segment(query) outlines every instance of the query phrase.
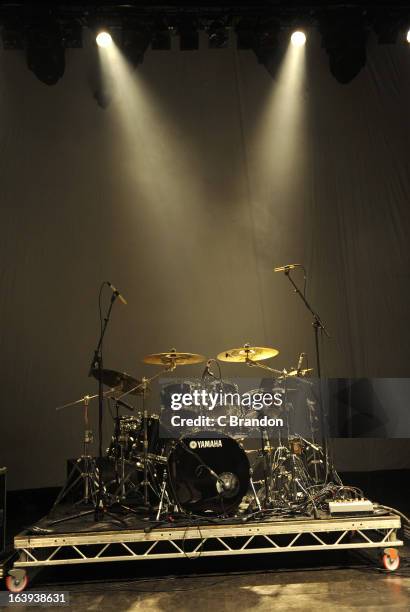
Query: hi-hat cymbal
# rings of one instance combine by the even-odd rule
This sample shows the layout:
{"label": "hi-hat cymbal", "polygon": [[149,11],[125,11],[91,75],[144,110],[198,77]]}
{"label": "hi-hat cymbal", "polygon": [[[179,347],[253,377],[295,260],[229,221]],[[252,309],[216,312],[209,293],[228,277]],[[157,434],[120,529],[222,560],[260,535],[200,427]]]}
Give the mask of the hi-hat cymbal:
{"label": "hi-hat cymbal", "polygon": [[[102,380],[103,384],[115,390],[116,394],[119,392],[122,393],[131,392],[131,395],[139,395],[143,393],[144,386],[140,380],[136,379],[125,372],[121,372],[109,369],[102,369]],[[94,378],[99,379],[98,369],[93,369],[91,373]],[[132,391],[135,387],[139,387]],[[146,388],[144,392],[148,392]]]}
{"label": "hi-hat cymbal", "polygon": [[143,358],[143,362],[148,364],[157,365],[189,365],[198,364],[206,361],[206,357],[202,355],[198,354],[178,352],[172,349],[172,350],[164,353],[160,353],[152,354],[148,355]]}
{"label": "hi-hat cymbal", "polygon": [[275,357],[280,353],[277,349],[265,347],[253,347],[246,345],[244,347],[231,349],[223,352],[217,355],[217,359],[224,362],[243,363],[250,361],[260,361]]}

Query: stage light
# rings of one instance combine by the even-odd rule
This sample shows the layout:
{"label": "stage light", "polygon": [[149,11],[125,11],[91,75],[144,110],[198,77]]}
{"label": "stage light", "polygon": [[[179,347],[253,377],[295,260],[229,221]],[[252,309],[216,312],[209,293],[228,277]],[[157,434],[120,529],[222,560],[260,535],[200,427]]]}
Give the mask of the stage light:
{"label": "stage light", "polygon": [[359,73],[366,63],[366,41],[367,37],[363,12],[356,9],[335,9],[327,13],[320,21],[320,28],[322,35],[323,45],[327,52],[329,57],[329,65],[331,73],[339,83],[346,84],[352,81]]}
{"label": "stage light", "polygon": [[306,41],[306,36],[304,32],[302,31],[294,31],[291,37],[291,43],[295,46],[300,47],[305,45]]}
{"label": "stage light", "polygon": [[400,25],[399,20],[384,10],[381,10],[375,14],[373,25],[373,28],[377,36],[378,44],[396,44],[399,33]]}
{"label": "stage light", "polygon": [[152,44],[151,45],[152,50],[171,50],[171,31],[167,21],[165,18],[157,18],[153,26]]}
{"label": "stage light", "polygon": [[223,22],[219,21],[215,21],[210,24],[208,31],[209,48],[217,49],[227,47],[229,38],[229,33]]}
{"label": "stage light", "polygon": [[407,33],[406,39],[409,44],[410,42],[410,28]]}
{"label": "stage light", "polygon": [[279,22],[274,19],[260,22],[256,27],[253,39],[252,49],[253,49],[259,63],[263,64],[274,79],[276,75],[281,62],[282,56],[279,37],[281,27]]}
{"label": "stage light", "polygon": [[113,42],[111,35],[106,31],[101,31],[97,34],[96,38],[96,42],[98,46],[102,48],[106,48],[111,46]]}
{"label": "stage light", "polygon": [[188,17],[184,17],[178,24],[178,32],[180,39],[180,50],[183,51],[198,50],[199,44],[199,37],[198,26],[197,21],[193,19]]}
{"label": "stage light", "polygon": [[50,19],[39,25],[29,27],[27,34],[27,43],[26,56],[28,68],[33,72],[39,80],[48,85],[54,85],[63,76],[65,69],[65,50],[63,46],[62,36],[59,24],[55,21]]}
{"label": "stage light", "polygon": [[151,42],[152,36],[148,28],[142,26],[131,29],[125,29],[122,31],[121,50],[124,55],[131,65],[135,67],[143,62],[145,53]]}
{"label": "stage light", "polygon": [[249,50],[253,48],[255,41],[255,25],[254,20],[245,19],[241,19],[237,24],[235,29],[237,37],[237,48],[240,50]]}

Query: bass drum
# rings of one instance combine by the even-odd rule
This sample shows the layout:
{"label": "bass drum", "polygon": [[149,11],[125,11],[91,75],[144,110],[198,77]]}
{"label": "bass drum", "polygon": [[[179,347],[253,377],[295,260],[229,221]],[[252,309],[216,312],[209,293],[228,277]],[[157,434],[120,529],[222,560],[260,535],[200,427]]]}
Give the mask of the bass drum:
{"label": "bass drum", "polygon": [[215,431],[202,431],[201,433],[184,435],[175,443],[168,457],[169,475],[173,492],[179,505],[187,512],[203,516],[216,515],[232,515],[246,494],[250,483],[250,466],[247,456],[240,443],[232,438]]}

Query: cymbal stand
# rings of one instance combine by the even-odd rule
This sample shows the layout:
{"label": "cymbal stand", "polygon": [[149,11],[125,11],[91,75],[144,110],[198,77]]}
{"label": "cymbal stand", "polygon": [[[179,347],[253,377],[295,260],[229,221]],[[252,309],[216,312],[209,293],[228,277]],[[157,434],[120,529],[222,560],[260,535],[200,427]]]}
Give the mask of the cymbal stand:
{"label": "cymbal stand", "polygon": [[[94,504],[96,500],[96,486],[98,485],[96,465],[94,460],[89,451],[89,446],[93,441],[93,433],[89,428],[88,408],[90,397],[87,395],[80,400],[84,406],[84,426],[83,453],[76,461],[72,467],[67,479],[66,484],[59,494],[52,507],[51,511],[72,491],[79,481],[83,481],[83,496],[75,505],[92,503]],[[77,477],[73,480],[75,472],[78,472]]]}
{"label": "cymbal stand", "polygon": [[[262,508],[259,498],[257,494],[252,476],[252,472],[250,478],[250,482],[254,498],[257,505],[259,511],[263,510],[262,509]],[[265,508],[266,510],[267,499],[265,499]],[[267,494],[266,491],[266,485],[265,488],[265,495]]]}
{"label": "cymbal stand", "polygon": [[143,387],[142,388],[143,426],[143,483],[144,505],[145,508],[150,509],[148,494],[148,428],[148,417],[146,399],[147,380],[143,377],[142,382]]}
{"label": "cymbal stand", "polygon": [[314,479],[316,484],[320,483],[319,482],[318,464],[322,462],[319,457],[319,448],[316,442],[315,434],[317,430],[313,421],[317,418],[314,413],[316,409],[314,401],[307,398],[307,408],[309,416],[309,423],[311,432],[311,436],[312,442],[306,441],[313,450],[313,458],[312,462],[314,470]]}
{"label": "cymbal stand", "polygon": [[[272,466],[269,462],[269,454],[266,448],[266,439],[265,441],[266,430],[260,427],[261,439],[261,448],[263,459],[264,491],[265,489],[265,507],[271,502],[271,494],[270,479],[267,474],[271,472]],[[245,345],[246,359],[246,364],[251,367],[255,367],[263,369],[277,375],[284,376],[284,371],[277,370],[259,362],[250,359],[249,354],[249,345]],[[268,436],[269,447],[270,445],[270,441]]]}
{"label": "cymbal stand", "polygon": [[167,510],[170,504],[170,500],[166,489],[167,481],[167,476],[168,476],[166,467],[164,467],[163,474],[163,480],[162,480],[160,496],[158,510],[156,516],[156,520],[158,521],[161,515],[164,504],[164,498],[165,500],[165,504],[166,506],[165,511]]}
{"label": "cymbal stand", "polygon": [[[284,462],[288,457],[290,464],[290,479],[291,489],[290,494],[292,501],[297,502],[298,495],[297,486],[304,492],[304,488],[300,486],[300,481],[297,474],[298,468],[295,454],[290,441],[290,411],[293,410],[293,404],[288,405],[286,401],[287,393],[287,382],[290,376],[285,369],[280,371],[253,360],[247,355],[246,360],[247,365],[251,367],[256,367],[272,373],[284,380],[285,394],[285,404],[287,407],[286,413],[287,435],[289,446],[284,448],[287,452],[283,457]],[[265,493],[267,502],[271,501],[272,485],[271,478],[269,478],[270,487],[268,484],[267,461],[267,456],[263,432],[261,432],[262,436],[262,452],[264,459],[264,471]],[[269,471],[272,472],[272,464]],[[244,347],[246,352],[247,345]]]}

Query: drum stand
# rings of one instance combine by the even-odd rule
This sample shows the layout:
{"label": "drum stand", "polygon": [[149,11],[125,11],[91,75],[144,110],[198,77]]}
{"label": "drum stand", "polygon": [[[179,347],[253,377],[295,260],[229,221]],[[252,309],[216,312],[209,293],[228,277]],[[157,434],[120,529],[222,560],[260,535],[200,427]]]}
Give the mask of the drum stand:
{"label": "drum stand", "polygon": [[[250,482],[253,494],[259,511],[263,510],[255,488],[252,476],[252,473],[250,477]],[[265,488],[266,486],[266,477],[265,479]],[[265,503],[265,510],[266,508],[266,501]],[[266,492],[266,487],[265,490]]]}
{"label": "drum stand", "polygon": [[167,470],[168,469],[164,468],[163,473],[163,478],[161,486],[161,492],[159,502],[158,510],[156,516],[156,521],[158,521],[161,515],[164,503],[164,498],[166,507],[163,511],[167,511],[170,504],[170,500],[167,491],[166,487],[167,483],[167,476],[168,478]]}
{"label": "drum stand", "polygon": [[[98,476],[95,461],[89,453],[89,446],[93,441],[93,433],[89,428],[88,410],[89,400],[89,396],[85,396],[82,400],[84,407],[84,424],[83,453],[75,462],[69,474],[65,485],[59,494],[52,507],[51,511],[73,490],[78,483],[82,481],[83,487],[83,497],[74,505],[88,504],[92,502],[93,506],[96,502],[96,498],[98,482]],[[77,477],[73,480],[76,472],[78,472]]]}
{"label": "drum stand", "polygon": [[143,481],[141,484],[143,487],[143,507],[147,510],[151,510],[151,505],[149,501],[149,494],[148,490],[149,486],[153,492],[156,493],[154,488],[148,479],[148,469],[150,465],[152,468],[152,461],[148,455],[148,414],[146,402],[146,392],[148,387],[152,381],[158,378],[165,372],[174,371],[176,367],[175,359],[174,361],[171,357],[169,364],[161,371],[149,378],[142,377],[142,382],[135,387],[127,391],[118,397],[117,400],[119,400],[136,390],[142,388],[142,400],[143,408],[142,412],[143,416],[143,454],[142,458],[143,468]]}

